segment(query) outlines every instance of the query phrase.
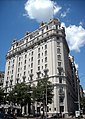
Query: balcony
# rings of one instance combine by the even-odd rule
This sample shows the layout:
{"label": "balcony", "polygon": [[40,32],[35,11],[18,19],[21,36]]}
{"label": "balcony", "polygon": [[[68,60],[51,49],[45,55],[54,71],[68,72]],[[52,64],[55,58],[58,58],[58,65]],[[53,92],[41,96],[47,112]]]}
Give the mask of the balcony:
{"label": "balcony", "polygon": [[64,106],[64,102],[60,102],[60,106]]}
{"label": "balcony", "polygon": [[59,96],[65,97],[63,96],[65,96],[65,92],[61,89],[59,89]]}
{"label": "balcony", "polygon": [[64,36],[64,35],[61,30],[51,29],[50,29],[44,33],[40,34],[41,35],[36,35],[30,39],[30,40],[28,43],[24,43],[25,38],[24,41],[22,38],[22,41],[19,41],[23,43],[21,44],[19,43],[18,47],[14,48],[16,49],[10,50],[9,50],[7,55],[6,58],[10,58],[11,55],[12,57],[15,53],[16,56],[16,53],[22,52],[24,50],[28,48],[32,48],[33,45],[33,48],[36,44],[37,43],[41,42],[42,40],[43,42],[46,41],[46,38],[48,41],[49,37],[50,37],[54,35],[55,37],[55,35],[62,36],[60,35]]}
{"label": "balcony", "polygon": [[40,77],[41,71],[37,71],[36,74],[37,72],[37,79],[41,78]]}

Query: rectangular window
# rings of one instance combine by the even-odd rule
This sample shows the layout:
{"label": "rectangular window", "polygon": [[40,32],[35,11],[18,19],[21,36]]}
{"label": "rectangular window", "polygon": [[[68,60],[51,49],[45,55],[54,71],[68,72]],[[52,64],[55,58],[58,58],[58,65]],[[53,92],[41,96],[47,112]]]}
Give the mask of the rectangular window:
{"label": "rectangular window", "polygon": [[57,40],[59,40],[59,37],[57,37]]}
{"label": "rectangular window", "polygon": [[19,74],[17,74],[17,77],[19,77]]}
{"label": "rectangular window", "polygon": [[63,92],[63,87],[60,87],[59,92],[61,95]]}
{"label": "rectangular window", "polygon": [[45,57],[47,54],[47,49],[45,52]]}
{"label": "rectangular window", "polygon": [[24,64],[26,64],[26,60],[25,59]]}
{"label": "rectangular window", "polygon": [[45,70],[47,68],[47,64],[45,64]]}
{"label": "rectangular window", "polygon": [[44,31],[44,29],[42,29],[42,34]]}
{"label": "rectangular window", "polygon": [[40,52],[40,48],[38,48],[38,52]]}
{"label": "rectangular window", "polygon": [[61,46],[60,45],[60,42],[57,42],[57,47]]}
{"label": "rectangular window", "polygon": [[45,62],[47,62],[47,57],[45,57]]}
{"label": "rectangular window", "polygon": [[60,113],[64,112],[64,106],[60,106]]}
{"label": "rectangular window", "polygon": [[14,64],[13,63],[12,68],[14,68]]}
{"label": "rectangular window", "polygon": [[33,61],[33,57],[31,57],[31,61]]}
{"label": "rectangular window", "polygon": [[64,102],[64,98],[60,96],[59,98],[59,102],[62,103]]}
{"label": "rectangular window", "polygon": [[58,62],[58,66],[61,67],[61,62]]}
{"label": "rectangular window", "polygon": [[33,63],[31,63],[31,68],[33,68]]}
{"label": "rectangular window", "polygon": [[40,65],[40,60],[38,60],[38,65]]}
{"label": "rectangular window", "polygon": [[58,69],[58,72],[60,76],[61,74],[61,69]]}
{"label": "rectangular window", "polygon": [[25,56],[26,59],[27,55],[27,53]]}
{"label": "rectangular window", "polygon": [[62,79],[63,78],[59,77],[59,83],[62,83]]}
{"label": "rectangular window", "polygon": [[26,64],[24,67],[24,70],[26,70]]}
{"label": "rectangular window", "polygon": [[13,48],[14,50],[14,45]]}
{"label": "rectangular window", "polygon": [[38,72],[40,70],[40,66],[38,66]]}
{"label": "rectangular window", "polygon": [[9,60],[9,64],[10,66],[10,62]]}
{"label": "rectangular window", "polygon": [[21,59],[21,57],[19,57],[19,62]]}
{"label": "rectangular window", "polygon": [[47,45],[45,45],[45,49],[47,49]]}
{"label": "rectangular window", "polygon": [[57,48],[57,53],[60,54],[60,48]]}
{"label": "rectangular window", "polygon": [[27,72],[24,72],[24,77],[26,73]]}
{"label": "rectangular window", "polygon": [[19,83],[19,78],[17,78],[16,83]]}
{"label": "rectangular window", "polygon": [[20,62],[19,61],[18,66],[20,66]]}
{"label": "rectangular window", "polygon": [[13,62],[14,64],[14,60],[13,58]]}
{"label": "rectangular window", "polygon": [[40,78],[40,73],[37,73],[37,78]]}
{"label": "rectangular window", "polygon": [[48,26],[46,26],[46,30],[48,30]]}
{"label": "rectangular window", "polygon": [[42,61],[43,63],[43,58]]}
{"label": "rectangular window", "polygon": [[42,68],[43,70],[43,65]]}
{"label": "rectangular window", "polygon": [[59,61],[60,59],[61,61],[61,55],[57,55]]}
{"label": "rectangular window", "polygon": [[33,73],[33,69],[31,69],[31,73]]}
{"label": "rectangular window", "polygon": [[12,73],[13,75],[13,71],[12,69]]}
{"label": "rectangular window", "polygon": [[8,86],[8,81],[6,81],[6,86]]}
{"label": "rectangular window", "polygon": [[33,56],[33,52],[32,50],[32,54]]}
{"label": "rectangular window", "polygon": [[40,52],[38,55],[38,58],[40,58]]}
{"label": "rectangular window", "polygon": [[9,75],[9,70],[7,74]]}
{"label": "rectangular window", "polygon": [[23,78],[23,82],[25,82],[25,78]]}
{"label": "rectangular window", "polygon": [[10,82],[10,85],[12,85],[12,79]]}

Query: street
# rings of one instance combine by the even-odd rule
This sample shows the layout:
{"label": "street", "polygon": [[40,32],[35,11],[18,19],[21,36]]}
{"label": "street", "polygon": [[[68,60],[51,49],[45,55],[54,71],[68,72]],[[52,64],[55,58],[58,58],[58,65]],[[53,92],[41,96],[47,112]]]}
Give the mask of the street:
{"label": "street", "polygon": [[[25,117],[17,117],[17,119],[41,119],[37,117],[33,118],[31,118],[27,117],[29,118]],[[51,118],[54,119],[77,119],[75,118]],[[85,117],[84,117],[80,119],[85,119]]]}

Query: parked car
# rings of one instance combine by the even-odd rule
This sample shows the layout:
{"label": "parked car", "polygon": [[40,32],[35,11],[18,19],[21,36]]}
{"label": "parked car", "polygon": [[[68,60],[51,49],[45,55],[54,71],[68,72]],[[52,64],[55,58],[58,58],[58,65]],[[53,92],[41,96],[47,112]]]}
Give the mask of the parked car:
{"label": "parked car", "polygon": [[12,114],[5,114],[4,119],[18,119]]}
{"label": "parked car", "polygon": [[4,119],[4,113],[0,112],[0,119]]}
{"label": "parked car", "polygon": [[55,114],[47,118],[50,119],[55,119],[60,117],[60,115],[59,114]]}

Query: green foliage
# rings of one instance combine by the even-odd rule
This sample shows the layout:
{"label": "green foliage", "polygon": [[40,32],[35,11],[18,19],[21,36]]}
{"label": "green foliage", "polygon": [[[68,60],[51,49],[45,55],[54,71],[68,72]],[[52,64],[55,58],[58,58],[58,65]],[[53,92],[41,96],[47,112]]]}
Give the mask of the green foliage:
{"label": "green foliage", "polygon": [[53,87],[51,82],[47,80],[49,79],[48,78],[44,78],[44,79],[39,80],[36,87],[34,87],[33,94],[35,98],[36,101],[44,103],[43,102],[43,100],[45,104],[46,102],[45,103],[46,100],[46,87],[47,89],[47,103],[52,103],[53,93]]}
{"label": "green foliage", "polygon": [[2,103],[4,99],[4,90],[0,88],[0,103]]}
{"label": "green foliage", "polygon": [[24,83],[22,83],[18,84],[20,83],[16,84],[15,86],[9,94],[9,101],[15,103],[23,105],[22,106],[27,104],[29,102],[30,98],[30,94],[29,93],[30,87],[28,86]]}
{"label": "green foliage", "polygon": [[53,87],[51,82],[47,80],[49,79],[48,78],[44,78],[44,79],[39,80],[37,84],[37,86],[34,86],[30,87],[30,86],[25,84],[25,83],[16,84],[12,90],[12,91],[9,92],[9,102],[11,102],[15,104],[16,103],[21,105],[21,107],[27,104],[28,103],[29,105],[31,101],[34,105],[35,101],[41,102],[45,104],[46,104],[45,100],[46,102],[46,86],[47,88],[47,103],[52,103],[53,93]]}

